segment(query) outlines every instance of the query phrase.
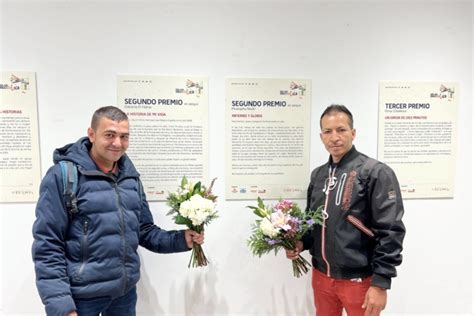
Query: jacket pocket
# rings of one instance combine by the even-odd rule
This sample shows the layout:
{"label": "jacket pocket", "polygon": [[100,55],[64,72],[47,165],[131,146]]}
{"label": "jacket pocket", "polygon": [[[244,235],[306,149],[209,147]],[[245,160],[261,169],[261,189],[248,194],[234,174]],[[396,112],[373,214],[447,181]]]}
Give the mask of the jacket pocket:
{"label": "jacket pocket", "polygon": [[364,225],[359,219],[352,215],[349,215],[345,218],[358,229],[366,235],[372,238],[376,237],[375,236],[374,232]]}
{"label": "jacket pocket", "polygon": [[81,262],[78,269],[76,274],[74,276],[74,280],[79,282],[82,281],[82,277],[85,266],[88,260],[88,252],[89,244],[88,246],[89,241],[88,240],[90,221],[87,217],[83,220],[82,227],[82,234],[80,250],[81,252]]}

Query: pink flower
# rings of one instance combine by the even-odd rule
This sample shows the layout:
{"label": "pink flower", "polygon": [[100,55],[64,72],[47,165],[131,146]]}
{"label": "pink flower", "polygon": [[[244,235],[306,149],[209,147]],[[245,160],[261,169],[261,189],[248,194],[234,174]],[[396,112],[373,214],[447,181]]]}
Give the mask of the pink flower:
{"label": "pink flower", "polygon": [[283,231],[287,231],[291,229],[291,227],[288,223],[289,219],[290,221],[290,216],[286,214],[281,210],[276,210],[276,212],[272,213],[270,217],[271,221],[271,222],[275,228],[279,228],[285,230]]}
{"label": "pink flower", "polygon": [[282,200],[276,204],[274,208],[281,211],[286,213],[287,212],[292,209],[293,205],[293,202],[289,200]]}
{"label": "pink flower", "polygon": [[297,218],[291,217],[290,217],[288,221],[288,225],[290,226],[290,229],[285,232],[285,237],[288,238],[292,238],[295,236],[299,229],[299,222]]}

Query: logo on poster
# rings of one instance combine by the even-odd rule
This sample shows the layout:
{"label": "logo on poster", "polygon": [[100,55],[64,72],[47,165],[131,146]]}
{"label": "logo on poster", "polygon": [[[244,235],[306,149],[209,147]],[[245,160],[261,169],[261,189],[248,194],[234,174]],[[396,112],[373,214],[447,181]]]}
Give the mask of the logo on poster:
{"label": "logo on poster", "polygon": [[194,82],[188,79],[186,81],[185,88],[175,88],[175,92],[178,93],[190,95],[194,95],[198,97],[203,93],[203,83],[201,82]]}
{"label": "logo on poster", "polygon": [[290,84],[289,90],[280,90],[280,95],[297,96],[302,97],[305,95],[306,87],[304,84],[299,84],[293,81]]}
{"label": "logo on poster", "polygon": [[8,89],[14,91],[20,91],[25,94],[28,89],[30,83],[29,82],[29,78],[21,78],[13,74],[11,74],[10,79],[10,84],[6,83],[7,84],[0,83],[0,89],[4,89],[6,90]]}
{"label": "logo on poster", "polygon": [[449,88],[443,85],[441,85],[439,91],[440,92],[431,93],[430,96],[431,98],[448,99],[448,101],[453,98],[453,94],[455,93],[454,88]]}

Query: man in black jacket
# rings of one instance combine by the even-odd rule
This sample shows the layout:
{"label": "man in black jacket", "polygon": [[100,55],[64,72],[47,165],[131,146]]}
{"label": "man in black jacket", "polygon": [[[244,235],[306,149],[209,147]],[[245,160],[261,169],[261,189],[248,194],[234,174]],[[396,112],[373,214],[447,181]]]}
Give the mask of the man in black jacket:
{"label": "man in black jacket", "polygon": [[312,256],[314,297],[317,315],[341,315],[343,307],[349,316],[358,315],[373,316],[378,315],[385,307],[387,299],[386,291],[391,285],[391,279],[397,275],[395,267],[402,262],[401,252],[405,229],[402,219],[404,209],[399,185],[393,170],[386,165],[357,151],[352,143],[356,135],[351,112],[344,105],[331,105],[321,115],[320,124],[321,130],[320,137],[326,149],[330,154],[329,161],[312,172],[310,184],[308,190],[307,209],[322,209],[324,221],[322,226],[317,226],[299,242],[294,250],[287,250],[287,258],[295,260],[301,251],[309,249]]}

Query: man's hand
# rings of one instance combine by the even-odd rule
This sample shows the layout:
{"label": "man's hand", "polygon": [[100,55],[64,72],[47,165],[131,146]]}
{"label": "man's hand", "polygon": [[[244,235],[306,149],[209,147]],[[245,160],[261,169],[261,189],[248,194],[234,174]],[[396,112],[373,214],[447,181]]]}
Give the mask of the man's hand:
{"label": "man's hand", "polygon": [[385,308],[387,300],[387,296],[386,289],[380,288],[375,286],[371,286],[367,291],[364,302],[362,306],[365,310],[364,316],[378,316],[383,309]]}
{"label": "man's hand", "polygon": [[185,231],[185,238],[187,245],[189,249],[193,248],[193,243],[202,244],[204,243],[204,232],[203,232],[200,234],[192,230],[188,229],[186,230]]}
{"label": "man's hand", "polygon": [[291,250],[285,249],[287,258],[291,260],[296,260],[299,256],[299,255],[303,250],[303,245],[302,241],[297,241],[296,244],[295,249]]}

